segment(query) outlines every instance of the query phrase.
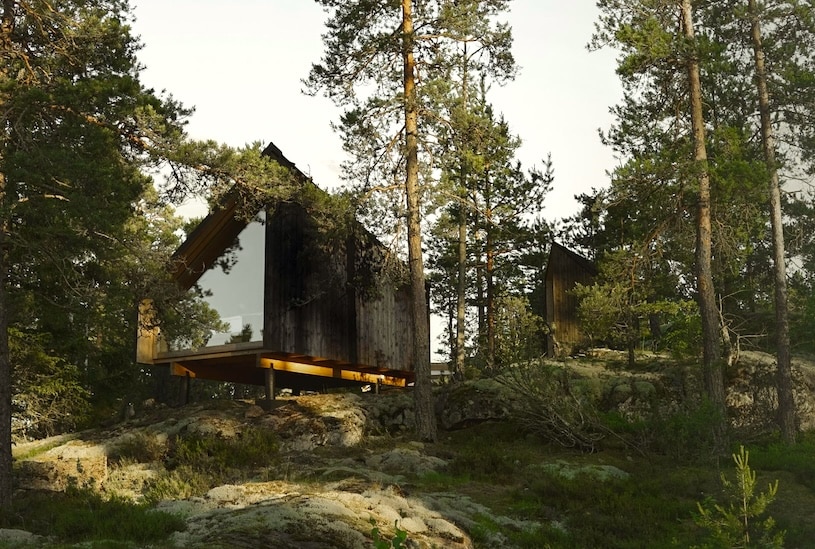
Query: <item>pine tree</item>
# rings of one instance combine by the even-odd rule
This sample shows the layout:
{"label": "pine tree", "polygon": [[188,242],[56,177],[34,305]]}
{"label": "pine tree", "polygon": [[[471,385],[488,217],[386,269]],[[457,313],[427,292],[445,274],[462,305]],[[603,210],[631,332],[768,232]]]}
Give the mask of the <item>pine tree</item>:
{"label": "pine tree", "polygon": [[724,53],[733,69],[724,74],[721,89],[722,101],[735,111],[741,111],[739,122],[744,126],[745,141],[753,145],[755,163],[764,165],[753,170],[761,176],[760,183],[764,185],[763,200],[768,217],[765,241],[757,246],[766,256],[760,269],[771,274],[765,281],[766,286],[773,285],[774,326],[767,327],[774,336],[777,359],[777,382],[779,397],[779,425],[785,441],[794,442],[796,431],[795,406],[792,391],[786,261],[787,257],[783,232],[782,188],[787,178],[797,177],[797,172],[812,170],[811,116],[815,88],[812,84],[815,67],[812,60],[815,46],[815,27],[811,7],[799,2],[783,0],[764,2],[732,0],[707,7],[701,11],[710,41]]}
{"label": "pine tree", "polygon": [[444,56],[450,59],[443,64],[450,68],[445,81],[450,83],[448,90],[436,96],[439,111],[449,113],[438,128],[439,156],[447,159],[442,177],[451,186],[450,195],[455,197],[451,206],[455,213],[458,227],[455,326],[455,342],[451,347],[455,352],[452,358],[455,370],[461,373],[464,367],[466,332],[468,245],[468,233],[473,232],[468,219],[476,218],[471,198],[475,180],[480,177],[477,172],[483,169],[483,143],[494,121],[485,119],[486,89],[491,80],[501,84],[514,76],[515,65],[510,53],[511,34],[506,26],[494,23],[495,14],[506,9],[507,2],[484,2],[480,0],[468,0],[461,2],[445,3],[441,8],[440,25],[450,31],[450,49]]}
{"label": "pine tree", "polygon": [[[370,161],[360,164],[360,170],[368,170],[365,181],[380,184],[374,173],[385,174],[388,184],[398,180],[398,172],[403,174],[402,182],[406,199],[407,250],[410,282],[410,313],[413,329],[413,370],[415,374],[415,404],[417,432],[423,440],[436,440],[436,429],[430,381],[429,325],[422,251],[419,161],[420,136],[419,129],[420,96],[417,90],[417,66],[416,53],[420,45],[414,26],[414,17],[423,18],[422,5],[418,6],[416,15],[412,0],[402,0],[398,4],[360,1],[342,3],[331,0],[317,0],[322,6],[333,11],[327,23],[328,32],[323,36],[326,52],[322,62],[313,66],[306,84],[313,93],[322,90],[338,104],[353,106],[343,116],[343,124],[351,136],[346,142],[346,149],[359,148],[354,152]],[[377,86],[377,93],[360,102],[355,88],[368,83]],[[382,161],[396,151],[396,164]],[[395,124],[401,129],[395,135],[390,132]]]}
{"label": "pine tree", "polygon": [[[646,240],[646,245],[658,234],[672,216],[692,208],[696,232],[695,261],[696,296],[702,321],[703,360],[702,367],[705,392],[719,414],[718,443],[723,445],[726,423],[723,364],[721,358],[721,332],[713,282],[711,212],[711,175],[709,166],[700,74],[700,50],[695,31],[691,2],[622,2],[606,0],[599,2],[601,17],[592,45],[597,48],[609,43],[621,48],[623,53],[618,70],[624,85],[625,96],[622,106],[615,108],[619,122],[607,138],[608,142],[630,158],[629,165],[638,176],[629,179],[634,187],[643,187],[649,192],[668,192],[663,200],[655,202],[663,213]],[[665,181],[670,185],[653,185]]]}
{"label": "pine tree", "polygon": [[[478,340],[481,361],[491,369],[495,365],[496,317],[499,299],[509,293],[521,295],[531,290],[522,287],[530,272],[521,272],[529,241],[539,237],[538,233],[533,234],[533,222],[542,210],[544,197],[551,185],[553,177],[550,160],[546,160],[544,172],[534,169],[525,172],[514,157],[521,140],[511,134],[507,122],[495,114],[482,86],[477,101],[472,101],[468,109],[454,108],[449,123],[440,134],[440,141],[449,144],[442,171],[441,184],[446,191],[441,197],[454,197],[444,209],[433,237],[448,241],[447,245],[438,242],[433,262],[441,268],[457,267],[457,275],[440,278],[450,282],[449,290],[441,290],[442,294],[455,293],[455,338],[450,350],[457,351],[453,357],[457,370],[461,371],[463,364],[466,319],[463,314],[464,302],[469,301],[479,312]],[[482,299],[475,296],[476,278],[466,275],[468,268],[483,278],[484,290]],[[456,225],[457,231],[450,233],[452,225]]]}
{"label": "pine tree", "polygon": [[[384,198],[393,219],[406,218],[408,260],[412,293],[411,315],[414,329],[413,369],[416,375],[416,422],[419,438],[433,440],[436,436],[430,381],[428,317],[422,244],[422,212],[429,194],[433,167],[428,162],[437,147],[434,137],[435,119],[441,119],[439,105],[456,60],[460,60],[455,51],[477,27],[505,8],[507,1],[489,0],[449,3],[415,3],[410,0],[386,3],[357,0],[349,2],[316,0],[331,12],[324,37],[325,53],[320,63],[313,65],[306,83],[310,93],[323,92],[345,109],[337,128],[344,134],[345,148],[355,161],[346,165],[349,180],[356,182],[360,191],[367,195],[374,191],[400,189],[404,192],[403,207],[398,200]],[[512,35],[505,29],[482,48],[489,53],[486,63],[497,71],[511,72],[514,66],[508,50]]]}
{"label": "pine tree", "polygon": [[721,330],[713,282],[712,259],[712,240],[710,176],[708,163],[706,130],[703,110],[698,48],[696,42],[691,0],[683,0],[681,7],[682,33],[691,50],[685,62],[688,74],[693,152],[697,180],[696,245],[696,277],[699,308],[702,321],[703,360],[702,367],[706,393],[720,417],[716,435],[719,450],[725,447],[726,415],[724,375],[721,357]]}
{"label": "pine tree", "polygon": [[751,19],[751,36],[753,45],[755,64],[755,73],[759,110],[762,146],[769,176],[769,195],[772,241],[773,245],[774,297],[776,318],[777,382],[779,400],[779,421],[783,440],[790,445],[795,442],[797,433],[796,414],[792,383],[786,272],[786,265],[781,198],[774,132],[772,126],[767,74],[761,27],[761,20],[755,0],[748,0],[748,13]]}
{"label": "pine tree", "polygon": [[[127,24],[129,7],[126,1],[114,0],[63,2],[55,5],[4,0],[0,17],[0,105],[3,118],[0,135],[0,206],[2,223],[0,253],[0,508],[11,505],[11,401],[12,377],[8,333],[18,321],[27,295],[59,298],[52,309],[85,311],[105,283],[98,267],[107,259],[133,212],[133,207],[151,181],[138,170],[146,160],[150,143],[181,132],[180,119],[186,112],[142,87],[138,80],[137,43]],[[56,329],[49,311],[33,309],[34,314],[25,319],[27,328],[42,333]],[[71,342],[79,342],[74,333]]]}

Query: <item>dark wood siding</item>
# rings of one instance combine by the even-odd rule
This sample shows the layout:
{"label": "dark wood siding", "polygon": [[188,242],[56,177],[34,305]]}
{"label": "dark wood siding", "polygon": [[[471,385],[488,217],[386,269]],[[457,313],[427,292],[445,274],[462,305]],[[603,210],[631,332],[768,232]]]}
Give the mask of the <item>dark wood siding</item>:
{"label": "dark wood siding", "polygon": [[409,371],[413,370],[412,330],[410,322],[408,288],[396,289],[388,287],[375,299],[358,299],[356,304],[357,316],[358,345],[360,362],[372,366]]}
{"label": "dark wood siding", "polygon": [[587,343],[580,329],[577,313],[578,300],[571,292],[576,284],[592,284],[596,275],[596,269],[591,262],[572,251],[553,242],[546,268],[545,283],[546,321],[553,333],[548,337],[547,352],[549,356],[568,354],[576,347]]}
{"label": "dark wood siding", "polygon": [[[339,244],[316,241],[321,235],[313,220],[302,207],[296,204],[286,204],[278,207],[267,222],[265,328],[264,347],[289,353],[375,367],[408,370],[411,364],[411,326],[409,320],[407,291],[385,283],[374,292],[359,291],[354,287],[355,265],[360,263],[354,237]],[[362,261],[376,260],[367,255]]]}
{"label": "dark wood siding", "polygon": [[355,349],[349,349],[347,313],[353,302],[344,290],[346,279],[345,259],[321,253],[319,245],[314,239],[317,232],[314,222],[300,205],[294,204],[282,204],[268,217],[267,232],[265,332],[264,336],[265,346],[285,352],[352,362]]}

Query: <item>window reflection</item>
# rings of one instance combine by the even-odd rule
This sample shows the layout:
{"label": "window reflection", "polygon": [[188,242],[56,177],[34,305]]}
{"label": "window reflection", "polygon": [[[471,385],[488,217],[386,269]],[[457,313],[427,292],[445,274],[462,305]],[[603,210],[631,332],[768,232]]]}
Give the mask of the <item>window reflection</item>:
{"label": "window reflection", "polygon": [[263,341],[263,296],[265,243],[265,215],[261,214],[242,231],[238,237],[237,245],[227,252],[231,257],[224,261],[225,257],[220,260],[199,279],[198,284],[204,292],[208,304],[219,313],[221,320],[230,327],[226,332],[214,332],[207,343],[207,347],[226,344],[253,341]]}

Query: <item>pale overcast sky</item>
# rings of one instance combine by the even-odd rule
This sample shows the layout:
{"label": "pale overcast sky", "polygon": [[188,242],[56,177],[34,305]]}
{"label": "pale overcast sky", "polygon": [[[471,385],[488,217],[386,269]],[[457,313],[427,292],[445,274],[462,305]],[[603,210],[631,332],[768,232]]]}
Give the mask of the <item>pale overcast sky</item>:
{"label": "pale overcast sky", "polygon": [[[161,0],[134,0],[136,21],[133,28],[145,46],[139,56],[146,69],[142,76],[144,85],[169,92],[184,104],[197,108],[187,129],[192,137],[241,146],[255,141],[275,143],[289,159],[326,190],[339,183],[339,168],[344,152],[328,124],[338,119],[340,112],[327,98],[303,96],[301,82],[314,62],[320,61],[323,50],[321,37],[325,15],[317,2],[306,0]],[[513,0],[506,20],[513,26],[514,55],[522,70],[515,81],[502,88],[494,88],[492,101],[497,111],[504,113],[512,131],[524,141],[518,156],[525,166],[538,165],[551,151],[556,175],[554,189],[545,202],[545,216],[551,220],[570,215],[578,208],[572,196],[607,184],[606,172],[616,165],[611,151],[601,145],[597,131],[610,125],[608,110],[620,97],[620,87],[615,74],[615,53],[607,51],[589,53],[584,46],[590,40],[597,14],[594,0]]]}

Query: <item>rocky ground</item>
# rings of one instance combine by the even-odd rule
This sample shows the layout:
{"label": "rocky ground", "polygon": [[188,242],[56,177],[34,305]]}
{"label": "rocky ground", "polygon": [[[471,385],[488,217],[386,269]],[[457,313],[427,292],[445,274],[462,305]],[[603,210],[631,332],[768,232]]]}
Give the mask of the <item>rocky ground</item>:
{"label": "rocky ground", "polygon": [[[442,443],[428,446],[411,440],[411,395],[400,391],[371,394],[349,393],[280,398],[269,407],[246,401],[214,401],[173,409],[147,401],[133,418],[108,427],[16,445],[18,490],[64,490],[71,482],[139,501],[149,497],[158,480],[171,478],[166,456],[175,439],[195,436],[237,441],[251,432],[276,432],[276,446],[266,462],[254,462],[251,468],[225,482],[182,497],[159,498],[156,508],[185,517],[186,531],[176,533],[169,542],[179,547],[264,547],[297,548],[372,547],[371,529],[376,526],[389,540],[396,528],[406,531],[411,547],[474,548],[469,532],[485,514],[498,524],[520,530],[538,528],[538,524],[503,516],[486,506],[475,494],[420,489],[415,480],[445,471],[452,454],[442,441],[451,433],[482,422],[507,420],[516,397],[504,387],[488,380],[440,388],[436,396]],[[663,400],[670,392],[687,390],[686,385],[647,366],[635,372],[611,368],[605,359],[573,362],[574,371],[589,380],[595,380],[599,399],[631,413],[657,393]],[[756,381],[767,380],[772,367],[772,357],[757,354],[743,361],[731,382],[730,402],[736,422],[762,421],[756,419],[773,401],[773,392]],[[810,363],[796,362],[799,409],[804,428],[815,428],[815,368]],[[578,470],[603,478],[629,474],[613,465],[581,465],[558,460],[548,463],[535,463],[533,467],[547,467],[568,477]],[[0,543],[47,545],[49,540],[21,531],[0,529]],[[508,547],[506,539],[499,534],[479,546]]]}
{"label": "rocky ground", "polygon": [[[167,471],[162,460],[122,459],[136,445],[159,458],[173,438],[196,435],[238,439],[250,428],[277,432],[281,446],[269,464],[244,473],[245,479],[214,487],[199,495],[158,502],[157,509],[186,517],[187,528],[170,539],[178,547],[208,547],[351,548],[371,546],[371,530],[375,526],[390,539],[397,526],[407,532],[413,547],[472,548],[466,529],[475,516],[491,512],[466,496],[450,493],[411,494],[404,486],[406,478],[442,470],[448,462],[427,452],[425,446],[399,434],[407,429],[410,395],[397,391],[384,395],[334,394],[277,399],[270,410],[248,401],[219,401],[173,409],[154,405],[146,407],[138,416],[107,429],[95,430],[18,445],[14,453],[25,457],[18,466],[19,485],[22,490],[64,490],[69,483],[98,486],[100,490],[140,501],[151,482]],[[46,543],[43,539],[17,531],[0,532],[0,539]],[[498,521],[517,522],[510,518],[498,517]]]}

